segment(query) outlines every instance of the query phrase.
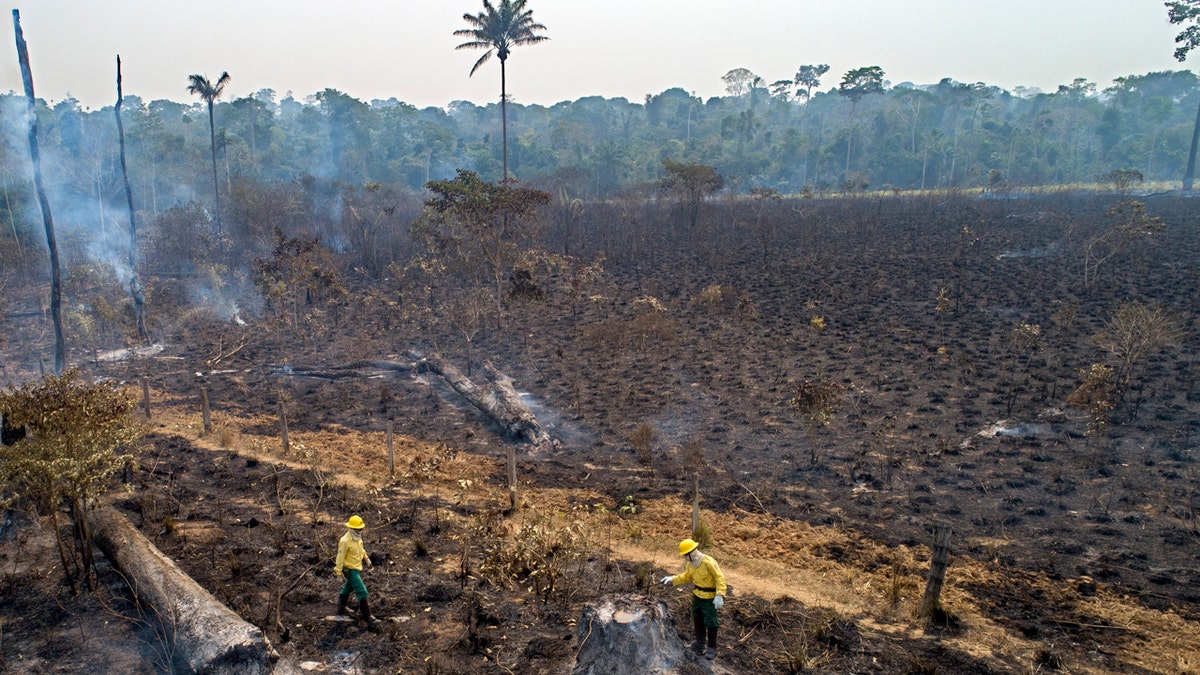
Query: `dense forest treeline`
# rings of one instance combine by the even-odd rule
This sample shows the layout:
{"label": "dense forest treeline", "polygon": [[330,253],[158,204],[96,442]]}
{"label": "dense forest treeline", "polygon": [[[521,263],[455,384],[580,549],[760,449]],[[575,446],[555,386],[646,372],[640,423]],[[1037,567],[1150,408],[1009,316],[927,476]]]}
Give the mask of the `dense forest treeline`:
{"label": "dense forest treeline", "polygon": [[[796,79],[771,83],[742,68],[725,74],[728,95],[702,100],[676,87],[636,102],[595,96],[548,106],[509,104],[509,170],[524,185],[548,190],[565,214],[573,200],[650,194],[663,176],[663,158],[715,166],[731,195],[768,187],[793,196],[868,189],[1001,188],[1094,181],[1116,169],[1139,172],[1148,181],[1177,181],[1182,175],[1200,93],[1196,74],[1172,70],[1119,78],[1106,88],[1079,79],[1050,93],[947,81],[923,87],[907,83],[855,90],[818,67],[806,66],[809,88]],[[335,252],[355,252],[365,267],[381,270],[394,252],[379,248],[377,240],[396,241],[420,208],[426,181],[448,179],[461,167],[498,181],[502,156],[500,106],[457,101],[444,108],[417,108],[394,99],[363,102],[331,88],[301,100],[269,90],[215,104],[217,160],[223,217],[230,225],[224,246],[268,248],[276,225],[288,236],[315,236]],[[122,107],[130,179],[136,208],[158,247],[178,249],[182,259],[196,259],[196,247],[218,247],[194,223],[211,218],[213,192],[208,115],[204,102],[146,101],[127,95]],[[127,249],[127,217],[113,106],[89,111],[69,97],[52,105],[36,105],[43,161],[56,218],[66,233],[67,247],[88,248],[74,258],[123,258]],[[5,142],[0,147],[0,253],[10,262],[44,246],[31,180],[23,97],[11,93],[0,97]]]}

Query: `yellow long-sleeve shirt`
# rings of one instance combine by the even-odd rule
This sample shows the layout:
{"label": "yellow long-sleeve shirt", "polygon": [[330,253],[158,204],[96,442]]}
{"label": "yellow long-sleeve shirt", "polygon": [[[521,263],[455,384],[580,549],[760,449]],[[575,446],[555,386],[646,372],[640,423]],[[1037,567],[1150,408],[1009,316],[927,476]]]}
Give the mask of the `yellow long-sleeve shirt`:
{"label": "yellow long-sleeve shirt", "polygon": [[341,575],[343,568],[362,571],[363,561],[368,558],[361,540],[353,538],[352,533],[348,531],[339,541],[337,555],[335,561],[335,575]]}
{"label": "yellow long-sleeve shirt", "polygon": [[697,566],[693,566],[688,562],[683,573],[672,578],[672,585],[677,586],[689,583],[693,583],[695,587],[693,592],[696,597],[703,599],[711,599],[718,595],[725,595],[727,587],[725,578],[717,562],[711,557],[704,554],[701,563]]}

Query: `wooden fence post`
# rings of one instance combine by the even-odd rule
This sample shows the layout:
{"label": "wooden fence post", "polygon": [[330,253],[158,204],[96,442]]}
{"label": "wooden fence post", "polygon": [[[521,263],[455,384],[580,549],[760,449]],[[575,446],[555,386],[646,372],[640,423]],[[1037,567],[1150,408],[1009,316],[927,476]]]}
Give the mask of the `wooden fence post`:
{"label": "wooden fence post", "polygon": [[517,484],[516,470],[515,448],[510,444],[507,449],[508,478],[510,499],[510,510],[516,513],[518,505]]}
{"label": "wooden fence post", "polygon": [[290,445],[288,433],[288,428],[284,410],[284,404],[282,400],[278,401],[278,410],[283,452],[284,456],[288,456],[290,452]]}
{"label": "wooden fence post", "polygon": [[149,392],[148,378],[144,377],[140,377],[143,396],[143,405],[145,413],[147,419],[151,419],[152,415]]}
{"label": "wooden fence post", "polygon": [[940,605],[940,594],[943,588],[948,564],[952,527],[947,523],[937,523],[934,527],[934,540],[931,563],[924,595],[918,609],[918,617],[930,617]]}
{"label": "wooden fence post", "polygon": [[389,471],[390,475],[394,477],[395,469],[393,435],[394,420],[388,419],[386,429],[386,440]]}
{"label": "wooden fence post", "polygon": [[202,426],[204,434],[208,434],[212,432],[210,405],[207,387],[203,386],[201,388],[202,418]]}

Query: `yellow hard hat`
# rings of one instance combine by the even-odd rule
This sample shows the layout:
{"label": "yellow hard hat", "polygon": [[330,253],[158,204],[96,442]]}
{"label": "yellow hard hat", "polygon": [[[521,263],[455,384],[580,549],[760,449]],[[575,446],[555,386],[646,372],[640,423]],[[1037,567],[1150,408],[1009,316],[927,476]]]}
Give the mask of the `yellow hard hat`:
{"label": "yellow hard hat", "polygon": [[682,556],[688,555],[692,551],[698,547],[698,543],[690,539],[683,539],[678,546],[679,554]]}
{"label": "yellow hard hat", "polygon": [[365,524],[361,517],[357,515],[352,515],[346,524],[346,527],[353,529],[363,529],[365,526]]}

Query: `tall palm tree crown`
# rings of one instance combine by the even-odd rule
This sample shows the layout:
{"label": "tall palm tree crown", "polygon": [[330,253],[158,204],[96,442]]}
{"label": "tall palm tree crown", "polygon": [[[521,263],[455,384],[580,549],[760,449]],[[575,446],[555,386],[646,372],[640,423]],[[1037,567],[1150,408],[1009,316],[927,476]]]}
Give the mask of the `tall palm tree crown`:
{"label": "tall palm tree crown", "polygon": [[516,46],[540,43],[550,38],[536,32],[547,30],[545,26],[533,20],[531,10],[526,9],[526,0],[501,0],[497,6],[489,0],[483,0],[484,11],[476,15],[467,13],[462,16],[470,27],[454,31],[454,35],[468,37],[468,41],[458,45],[455,49],[486,49],[485,53],[476,61],[470,72],[472,76],[495,52],[501,63],[501,77],[502,91],[501,95],[503,150],[503,180],[508,181],[505,65],[512,48]]}
{"label": "tall palm tree crown", "polygon": [[218,234],[222,231],[219,192],[219,185],[216,162],[215,128],[214,117],[214,102],[221,96],[226,85],[230,79],[228,72],[223,72],[214,84],[206,76],[198,74],[192,74],[188,76],[189,83],[187,87],[188,92],[198,96],[206,102],[210,126],[210,141],[215,202],[215,211]]}

